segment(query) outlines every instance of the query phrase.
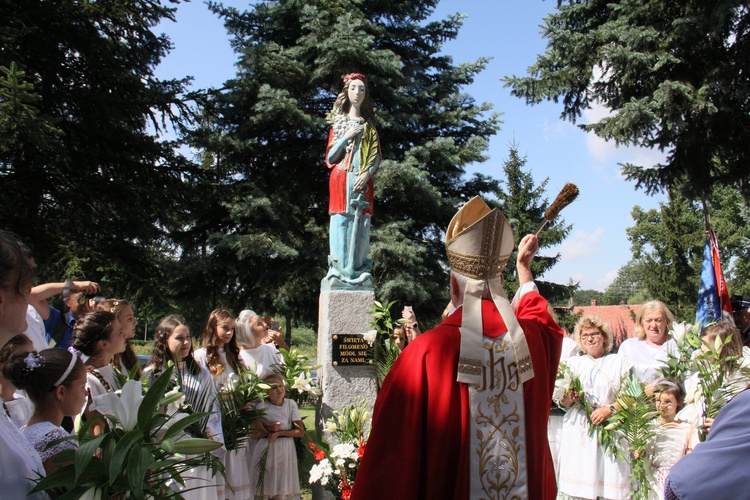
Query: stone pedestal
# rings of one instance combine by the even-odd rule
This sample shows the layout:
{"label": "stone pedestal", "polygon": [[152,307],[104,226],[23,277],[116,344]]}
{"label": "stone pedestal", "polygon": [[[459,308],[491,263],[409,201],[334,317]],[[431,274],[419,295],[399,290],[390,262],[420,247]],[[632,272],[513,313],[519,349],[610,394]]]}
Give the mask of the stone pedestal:
{"label": "stone pedestal", "polygon": [[318,384],[322,391],[322,396],[316,416],[316,425],[321,428],[324,421],[332,416],[333,412],[354,404],[356,400],[365,399],[371,412],[377,395],[377,372],[374,364],[354,365],[334,365],[332,358],[332,339],[334,335],[363,334],[373,329],[371,325],[372,319],[369,313],[374,301],[374,292],[370,290],[358,291],[327,290],[320,292],[317,361],[321,366],[318,370]]}

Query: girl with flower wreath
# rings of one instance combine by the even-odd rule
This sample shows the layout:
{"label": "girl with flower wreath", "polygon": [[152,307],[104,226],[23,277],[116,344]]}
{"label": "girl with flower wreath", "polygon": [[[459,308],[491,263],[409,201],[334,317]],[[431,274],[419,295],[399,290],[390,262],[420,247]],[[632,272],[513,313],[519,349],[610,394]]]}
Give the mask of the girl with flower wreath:
{"label": "girl with flower wreath", "polygon": [[[194,412],[210,412],[205,424],[205,437],[223,443],[223,435],[216,391],[210,372],[195,361],[190,330],[181,316],[170,315],[163,318],[156,327],[152,354],[149,364],[155,377],[164,370],[167,363],[172,362],[177,367],[180,389],[188,401],[192,402]],[[187,500],[213,500],[225,497],[225,487],[224,478],[207,467],[201,466],[192,469],[183,475],[185,485],[180,494]],[[220,459],[226,455],[226,450],[223,446],[211,453]]]}
{"label": "girl with flower wreath", "polygon": [[267,391],[267,399],[257,404],[257,408],[264,412],[264,422],[258,426],[259,440],[254,448],[250,466],[251,484],[255,492],[253,499],[283,500],[300,500],[300,488],[296,450],[293,438],[304,438],[304,426],[296,402],[285,397],[286,391],[284,378],[279,373],[271,373],[262,378],[270,387]]}
{"label": "girl with flower wreath", "polygon": [[[126,343],[119,321],[113,313],[106,311],[92,311],[85,315],[76,323],[71,344],[72,348],[82,354],[87,373],[87,386],[88,398],[82,410],[78,424],[81,424],[91,417],[93,412],[89,409],[95,397],[118,390],[120,386],[114,367],[111,363],[115,354],[124,352]],[[105,419],[101,419],[92,426],[93,435],[99,435],[106,424]]]}
{"label": "girl with flower wreath", "polygon": [[76,355],[66,350],[53,348],[31,353],[19,352],[14,353],[3,367],[4,375],[19,389],[25,390],[34,405],[34,412],[22,431],[29,441],[39,453],[46,472],[50,473],[58,468],[58,464],[53,464],[51,459],[61,451],[76,447],[76,441],[66,440],[50,446],[53,441],[70,437],[69,433],[61,427],[63,418],[76,416],[86,401],[86,370],[84,365]]}
{"label": "girl with flower wreath", "polygon": [[[195,351],[194,358],[197,363],[208,370],[220,397],[222,392],[228,389],[230,385],[230,377],[234,375],[238,376],[242,374],[245,368],[241,360],[235,334],[235,316],[226,309],[215,309],[210,314],[203,332],[201,348]],[[237,449],[229,450],[223,458],[224,462],[226,479],[225,498],[232,500],[237,499],[247,499],[251,489],[248,466],[249,457],[247,448],[242,446]]]}

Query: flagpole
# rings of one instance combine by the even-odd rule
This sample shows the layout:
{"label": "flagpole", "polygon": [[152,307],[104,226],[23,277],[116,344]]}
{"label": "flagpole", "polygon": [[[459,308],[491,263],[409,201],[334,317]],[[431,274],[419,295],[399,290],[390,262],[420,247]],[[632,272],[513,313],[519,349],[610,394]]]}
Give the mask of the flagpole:
{"label": "flagpole", "polygon": [[706,231],[710,231],[711,229],[710,216],[707,204],[705,198],[702,197],[701,201],[702,203],[703,211],[704,215],[705,227]]}

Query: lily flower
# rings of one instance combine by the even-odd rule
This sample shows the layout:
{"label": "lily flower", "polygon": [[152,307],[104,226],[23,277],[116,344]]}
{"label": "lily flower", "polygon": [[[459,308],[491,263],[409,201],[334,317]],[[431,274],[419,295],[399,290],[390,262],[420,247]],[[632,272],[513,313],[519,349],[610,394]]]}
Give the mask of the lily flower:
{"label": "lily flower", "polygon": [[672,335],[677,344],[681,345],[685,339],[688,332],[692,329],[693,325],[683,322],[681,323],[673,322],[672,327]]}
{"label": "lily flower", "polygon": [[294,378],[294,381],[292,385],[292,389],[298,390],[302,392],[309,390],[310,386],[310,379],[306,378],[304,372],[301,372],[298,376]]}
{"label": "lily flower", "polygon": [[370,346],[372,346],[377,336],[377,331],[375,330],[371,330],[363,334],[363,338],[367,341]]}
{"label": "lily flower", "polygon": [[114,393],[109,393],[101,395],[95,397],[90,409],[100,413],[114,416],[117,420],[119,427],[126,431],[132,430],[137,425],[138,410],[143,399],[142,387],[140,381],[128,380],[122,388],[120,396]]}

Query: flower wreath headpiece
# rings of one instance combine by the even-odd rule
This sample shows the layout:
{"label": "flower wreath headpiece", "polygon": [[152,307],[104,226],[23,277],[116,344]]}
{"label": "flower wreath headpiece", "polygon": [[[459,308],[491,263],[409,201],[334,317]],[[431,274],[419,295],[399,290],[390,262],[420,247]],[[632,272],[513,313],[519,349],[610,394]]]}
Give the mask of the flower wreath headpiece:
{"label": "flower wreath headpiece", "polygon": [[351,81],[356,80],[360,80],[367,84],[367,78],[364,74],[355,72],[345,75],[343,78],[344,85],[348,85]]}

